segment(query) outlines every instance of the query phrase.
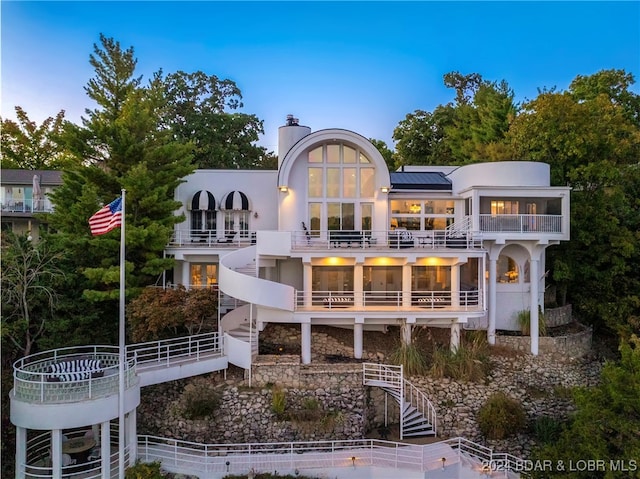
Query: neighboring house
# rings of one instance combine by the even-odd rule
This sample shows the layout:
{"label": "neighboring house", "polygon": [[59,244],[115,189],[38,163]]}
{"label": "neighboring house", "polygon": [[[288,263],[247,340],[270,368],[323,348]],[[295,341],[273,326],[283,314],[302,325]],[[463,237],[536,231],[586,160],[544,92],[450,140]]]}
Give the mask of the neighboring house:
{"label": "neighboring house", "polygon": [[37,213],[52,212],[52,205],[48,197],[49,193],[62,184],[62,175],[61,171],[45,170],[35,170],[1,169],[0,174],[0,202],[2,231],[12,231],[17,234],[27,233],[37,240],[41,228],[47,226],[35,217]]}
{"label": "neighboring house", "polygon": [[[532,323],[537,324],[538,312],[544,305],[546,248],[569,238],[569,187],[550,187],[549,164],[520,161],[481,163],[458,167],[409,167],[390,173],[381,155],[367,139],[349,130],[330,129],[314,132],[292,120],[279,129],[279,170],[273,171],[198,170],[176,189],[176,199],[182,202],[186,220],[178,226],[166,253],[177,260],[169,282],[190,287],[220,286],[223,313],[227,304],[252,303],[251,318],[258,332],[269,323],[301,324],[303,363],[311,362],[311,329],[315,324],[353,328],[355,358],[362,357],[364,329],[384,330],[390,325],[402,325],[402,338],[409,342],[413,325],[450,328],[452,349],[459,344],[460,328],[487,329],[489,342],[494,344],[496,330],[519,330],[517,311],[531,309]],[[531,353],[538,354],[537,327],[532,330]]]}

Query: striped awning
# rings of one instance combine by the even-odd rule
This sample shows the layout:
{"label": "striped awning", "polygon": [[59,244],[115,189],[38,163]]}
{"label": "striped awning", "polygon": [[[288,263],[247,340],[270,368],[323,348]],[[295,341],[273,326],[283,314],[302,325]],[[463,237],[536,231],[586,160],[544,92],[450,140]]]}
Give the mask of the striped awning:
{"label": "striped awning", "polygon": [[212,193],[206,190],[202,190],[195,193],[191,201],[188,205],[190,210],[201,210],[214,211],[216,208],[216,202],[214,197]]}
{"label": "striped awning", "polygon": [[220,210],[235,210],[250,211],[250,206],[248,197],[243,192],[237,191],[232,191],[225,195],[220,203]]}

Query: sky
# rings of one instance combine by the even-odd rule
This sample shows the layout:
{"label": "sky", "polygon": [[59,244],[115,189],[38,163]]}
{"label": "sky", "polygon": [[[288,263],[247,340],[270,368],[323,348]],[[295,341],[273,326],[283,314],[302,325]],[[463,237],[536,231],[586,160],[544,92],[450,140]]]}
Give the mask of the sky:
{"label": "sky", "polygon": [[[4,0],[0,3],[1,27],[1,118],[15,118],[14,106],[21,106],[37,124],[65,109],[67,119],[79,123],[85,109],[95,107],[83,89],[94,73],[88,59],[101,33],[120,42],[123,48],[133,47],[138,61],[137,73],[147,79],[161,68],[165,73],[201,71],[234,81],[243,93],[243,111],[263,119],[265,132],[258,143],[277,152],[277,130],[291,113],[314,131],[325,128],[348,128],[368,138],[383,140],[393,149],[393,129],[414,110],[431,110],[454,99],[454,92],[443,85],[443,75],[449,72],[478,73],[490,81],[506,80],[520,103],[535,98],[542,87],[565,90],[577,75],[590,75],[604,69],[624,69],[640,80],[640,1],[611,2],[435,1],[388,2],[376,1],[337,2],[161,1],[31,2]],[[632,89],[640,94],[638,83]]]}

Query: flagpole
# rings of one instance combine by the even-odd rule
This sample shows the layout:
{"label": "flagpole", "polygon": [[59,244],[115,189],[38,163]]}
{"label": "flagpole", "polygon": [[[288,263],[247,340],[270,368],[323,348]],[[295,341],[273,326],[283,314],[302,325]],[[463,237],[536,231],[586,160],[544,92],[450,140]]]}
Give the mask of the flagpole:
{"label": "flagpole", "polygon": [[121,193],[122,197],[121,208],[121,226],[120,230],[121,234],[120,253],[120,280],[119,303],[119,425],[118,429],[119,433],[118,459],[118,477],[121,479],[125,477],[125,423],[124,402],[125,384],[125,363],[126,359],[125,344],[125,200],[126,190],[122,188]]}

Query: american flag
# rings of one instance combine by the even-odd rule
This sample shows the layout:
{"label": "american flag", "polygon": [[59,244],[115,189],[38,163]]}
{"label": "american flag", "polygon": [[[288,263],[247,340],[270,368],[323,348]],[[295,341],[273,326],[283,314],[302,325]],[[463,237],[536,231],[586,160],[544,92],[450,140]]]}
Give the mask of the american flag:
{"label": "american flag", "polygon": [[122,223],[122,198],[120,197],[102,208],[89,218],[89,224],[92,235],[101,235],[106,233],[117,227],[120,227]]}

